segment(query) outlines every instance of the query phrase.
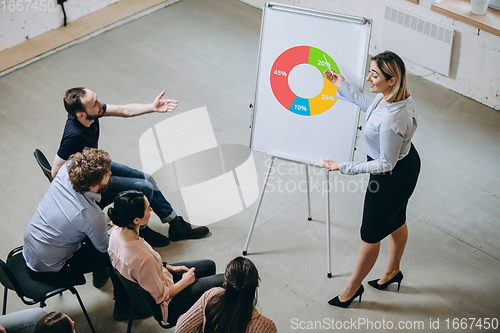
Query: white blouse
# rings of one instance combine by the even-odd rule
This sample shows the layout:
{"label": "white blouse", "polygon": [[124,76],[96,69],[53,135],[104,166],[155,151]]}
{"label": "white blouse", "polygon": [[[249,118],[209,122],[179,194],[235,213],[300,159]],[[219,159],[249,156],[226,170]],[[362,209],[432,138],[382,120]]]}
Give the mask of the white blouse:
{"label": "white blouse", "polygon": [[417,118],[414,107],[413,101],[411,96],[402,101],[387,104],[379,103],[383,99],[383,94],[378,94],[374,100],[364,95],[353,87],[345,80],[338,89],[336,96],[355,104],[366,113],[366,122],[362,137],[364,152],[374,160],[367,162],[345,162],[340,164],[340,171],[342,174],[381,173],[389,171],[393,169],[398,161],[404,158],[408,153],[411,147],[411,139],[417,127]]}

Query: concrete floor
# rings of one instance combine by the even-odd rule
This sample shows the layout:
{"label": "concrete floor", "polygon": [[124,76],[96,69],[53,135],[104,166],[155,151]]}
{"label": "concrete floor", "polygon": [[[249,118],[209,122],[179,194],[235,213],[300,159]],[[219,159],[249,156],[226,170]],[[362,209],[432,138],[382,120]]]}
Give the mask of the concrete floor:
{"label": "concrete floor", "polygon": [[[276,190],[266,194],[249,249],[249,257],[256,263],[262,279],[259,291],[259,307],[264,314],[274,320],[280,332],[306,331],[307,321],[371,321],[375,328],[364,325],[349,327],[352,332],[387,331],[378,327],[384,320],[409,327],[423,321],[420,331],[430,331],[430,319],[443,331],[457,318],[500,318],[500,220],[500,113],[419,77],[409,76],[409,84],[420,118],[414,142],[421,156],[423,165],[419,182],[408,208],[409,239],[402,264],[405,278],[398,293],[394,285],[384,292],[374,290],[365,283],[366,290],[361,303],[356,302],[347,309],[332,308],[326,302],[338,294],[352,272],[359,245],[359,231],[364,191],[333,191],[331,202],[333,279],[326,278],[325,199],[317,190],[311,195],[313,221],[307,221],[307,197],[303,191],[278,191],[278,184],[297,184],[305,179],[304,169],[288,162],[278,161],[279,170],[270,179]],[[179,100],[177,114],[207,105],[218,143],[249,145],[249,106],[253,99],[260,28],[261,11],[235,0],[184,0],[48,57],[0,78],[0,154],[3,158],[0,170],[1,193],[0,210],[0,250],[4,259],[11,249],[22,244],[22,233],[49,185],[31,154],[39,147],[52,161],[60,140],[66,116],[61,100],[65,90],[75,86],[84,86],[97,92],[101,101],[113,104],[152,101],[163,88],[167,97]],[[212,236],[201,240],[177,242],[158,250],[163,258],[170,262],[208,257],[215,260],[221,273],[232,258],[241,254],[255,209],[255,203],[241,213],[211,225]],[[172,115],[153,114],[131,119],[107,118],[101,120],[100,148],[108,151],[114,160],[137,168],[141,168],[138,141],[144,131]],[[101,291],[93,288],[90,282],[78,288],[98,332],[126,331],[126,323],[113,321],[110,281]],[[77,332],[90,332],[74,296],[67,293],[49,300],[47,309],[67,312],[75,321]],[[385,268],[389,243],[384,240],[378,261],[366,280],[378,278]],[[133,323],[135,332],[163,331],[151,318]],[[253,153],[261,186],[269,157],[260,153]],[[165,193],[179,214],[187,216],[179,191]],[[8,312],[26,308],[11,291],[9,295]],[[332,180],[360,184],[367,176],[349,177],[336,175]],[[155,215],[150,225],[157,230],[168,232]],[[313,184],[325,178],[319,170],[312,177]],[[325,325],[309,331],[328,331]],[[466,331],[481,331],[475,326]],[[355,158],[363,159],[361,152]]]}

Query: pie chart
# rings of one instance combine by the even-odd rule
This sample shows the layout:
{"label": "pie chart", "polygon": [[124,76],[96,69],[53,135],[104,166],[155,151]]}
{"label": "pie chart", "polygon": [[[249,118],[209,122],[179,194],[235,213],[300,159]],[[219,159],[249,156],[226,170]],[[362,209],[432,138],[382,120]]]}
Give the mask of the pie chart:
{"label": "pie chart", "polygon": [[327,111],[338,101],[335,97],[337,89],[333,84],[324,77],[323,78],[324,83],[321,92],[316,96],[312,98],[306,98],[298,96],[292,91],[289,85],[288,78],[290,71],[298,65],[305,64],[313,66],[319,70],[322,76],[324,72],[329,67],[336,72],[340,73],[338,66],[328,54],[317,48],[310,46],[298,46],[287,49],[277,57],[272,66],[270,76],[270,82],[273,93],[279,103],[286,109],[293,113],[303,116],[311,116],[318,115]]}

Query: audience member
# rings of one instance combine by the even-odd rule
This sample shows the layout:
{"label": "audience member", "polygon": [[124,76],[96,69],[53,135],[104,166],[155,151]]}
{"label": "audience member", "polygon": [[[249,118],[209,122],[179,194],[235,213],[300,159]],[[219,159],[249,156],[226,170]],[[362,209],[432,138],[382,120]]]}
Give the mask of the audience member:
{"label": "audience member", "polygon": [[164,322],[174,324],[179,316],[189,309],[204,292],[213,287],[222,285],[223,279],[222,274],[215,275],[216,268],[214,262],[210,260],[201,260],[178,263],[170,265],[163,263],[160,256],[139,234],[140,227],[148,223],[152,209],[148,200],[142,192],[130,190],[121,193],[115,198],[113,207],[108,210],[108,214],[114,226],[111,230],[110,240],[108,252],[112,260],[113,267],[124,277],[139,284],[142,288],[148,291],[155,300],[161,306]]}
{"label": "audience member", "polygon": [[15,312],[0,316],[0,333],[33,333],[36,324],[40,318],[44,317],[47,313],[46,309],[40,308],[31,308]]}
{"label": "audience member", "polygon": [[[177,106],[177,100],[162,99],[164,91],[150,104],[107,105],[98,101],[96,93],[88,89],[79,87],[70,89],[66,92],[63,102],[68,115],[60,145],[52,166],[52,174],[54,178],[60,168],[72,154],[83,151],[84,147],[97,148],[100,133],[99,118],[108,116],[123,117],[133,117],[154,112],[172,112]],[[147,196],[154,211],[163,223],[170,223],[169,238],[145,226],[140,229],[141,236],[154,247],[160,247],[168,245],[170,240],[175,241],[186,239],[195,239],[203,237],[209,233],[209,229],[204,226],[199,227],[193,226],[187,222],[180,216],[178,216],[157,186],[155,180],[151,176],[116,162],[111,162],[112,175],[109,182],[109,189],[103,193],[98,205],[103,209],[112,202],[116,195],[122,191],[132,189],[141,191]]]}
{"label": "audience member", "polygon": [[34,333],[75,333],[75,323],[70,317],[63,313],[54,311],[49,313],[40,319],[35,326]]}
{"label": "audience member", "polygon": [[257,300],[257,288],[259,285],[259,277],[257,269],[251,260],[243,257],[237,257],[230,262],[225,271],[223,288],[213,288],[204,293],[198,301],[183,315],[179,319],[176,328],[176,333],[224,333],[228,332],[235,333],[276,333],[277,329],[273,321],[266,317],[260,314],[256,308]]}
{"label": "audience member", "polygon": [[[85,148],[82,153],[73,154],[60,170],[42,199],[33,217],[24,231],[24,239],[23,256],[35,279],[49,281],[56,277],[66,280],[70,283],[75,276],[94,271],[93,282],[94,286],[98,288],[104,286],[109,277],[110,260],[107,252],[109,240],[105,216],[101,209],[97,204],[101,198],[101,193],[107,189],[110,176],[111,160],[107,152],[93,148]],[[130,307],[127,295],[117,275],[112,272],[111,276],[114,287],[115,307],[114,313],[128,315]],[[144,317],[138,313],[137,317]]]}

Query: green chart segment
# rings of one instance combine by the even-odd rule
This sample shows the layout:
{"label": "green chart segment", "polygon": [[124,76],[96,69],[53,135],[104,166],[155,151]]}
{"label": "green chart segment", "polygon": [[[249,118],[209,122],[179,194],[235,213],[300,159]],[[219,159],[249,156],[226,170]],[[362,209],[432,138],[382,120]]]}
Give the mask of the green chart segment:
{"label": "green chart segment", "polygon": [[331,69],[339,73],[340,73],[340,71],[337,65],[330,56],[323,51],[319,49],[314,47],[310,47],[308,64],[315,66],[321,73],[325,73],[323,72],[329,68],[325,62],[325,57],[328,62],[330,66]]}
{"label": "green chart segment", "polygon": [[[273,93],[280,104],[288,110],[299,115],[306,116],[311,116],[320,114],[328,110],[334,105],[337,100],[335,96],[338,89],[324,77],[323,73],[330,66],[331,69],[340,73],[338,66],[328,54],[317,48],[309,46],[299,46],[288,49],[279,55],[273,64],[270,75],[270,82]],[[308,99],[295,95],[291,90],[288,83],[288,76],[291,70],[299,64],[307,64],[313,66],[319,70],[323,77],[324,84],[322,90],[317,96]]]}

